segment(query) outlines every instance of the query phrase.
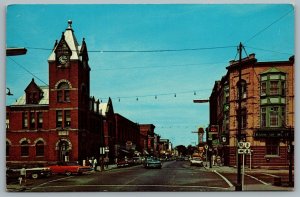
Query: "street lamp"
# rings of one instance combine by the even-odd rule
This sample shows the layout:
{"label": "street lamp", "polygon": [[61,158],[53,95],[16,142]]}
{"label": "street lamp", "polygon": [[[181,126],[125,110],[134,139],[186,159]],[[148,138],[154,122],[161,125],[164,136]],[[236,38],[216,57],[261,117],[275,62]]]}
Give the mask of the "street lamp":
{"label": "street lamp", "polygon": [[27,50],[26,48],[7,48],[6,51],[6,56],[13,56],[22,55],[26,54]]}
{"label": "street lamp", "polygon": [[11,89],[7,88],[8,92],[7,91],[6,95],[11,96],[13,95],[10,90]]}

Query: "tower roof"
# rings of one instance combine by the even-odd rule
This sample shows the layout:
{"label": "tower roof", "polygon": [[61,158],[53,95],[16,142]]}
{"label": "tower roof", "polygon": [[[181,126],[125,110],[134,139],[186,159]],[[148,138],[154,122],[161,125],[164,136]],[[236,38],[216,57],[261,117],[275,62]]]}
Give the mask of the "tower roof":
{"label": "tower roof", "polygon": [[[68,20],[68,26],[65,31],[65,32],[62,33],[62,36],[59,42],[57,43],[59,43],[63,40],[66,41],[67,44],[69,48],[72,52],[72,54],[70,58],[70,60],[76,60],[80,59],[80,53],[81,47],[78,43],[74,33],[74,31],[72,27],[72,21],[70,20]],[[60,45],[58,44],[56,44],[50,55],[48,59],[48,61],[55,61],[56,56],[55,54],[56,48]]]}

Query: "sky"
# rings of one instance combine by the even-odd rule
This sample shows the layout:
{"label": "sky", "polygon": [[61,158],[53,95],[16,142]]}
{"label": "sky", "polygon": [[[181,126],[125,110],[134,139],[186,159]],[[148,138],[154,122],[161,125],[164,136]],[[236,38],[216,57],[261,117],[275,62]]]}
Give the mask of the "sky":
{"label": "sky", "polygon": [[209,4],[160,4],[152,5],[146,4],[66,5],[52,5],[12,5],[7,8],[6,23],[6,47],[27,47],[27,55],[6,57],[6,85],[12,92],[14,96],[6,96],[6,105],[12,104],[16,99],[24,94],[24,90],[33,78],[38,85],[49,84],[48,77],[48,64],[47,60],[55,43],[68,26],[67,21],[72,19],[75,36],[80,44],[84,37],[89,51],[91,95],[106,103],[111,96],[115,113],[119,113],[133,122],[144,124],[152,124],[156,125],[155,132],[163,138],[170,139],[174,146],[196,144],[198,140],[195,131],[200,127],[207,127],[209,123],[209,103],[199,104],[193,103],[193,99],[208,99],[216,80],[220,80],[226,73],[229,61],[237,58],[237,47],[241,41],[245,48],[244,57],[248,54],[255,53],[258,61],[271,61],[286,60],[295,53],[294,24],[294,13],[293,6],[285,4],[225,4],[221,5]]}

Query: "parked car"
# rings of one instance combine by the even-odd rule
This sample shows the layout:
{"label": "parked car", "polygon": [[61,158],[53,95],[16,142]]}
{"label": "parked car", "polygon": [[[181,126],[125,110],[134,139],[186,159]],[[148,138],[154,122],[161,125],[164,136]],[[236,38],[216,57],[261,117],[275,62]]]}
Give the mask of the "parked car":
{"label": "parked car", "polygon": [[193,166],[193,165],[196,166],[201,166],[202,167],[203,166],[203,162],[201,158],[199,157],[193,157],[190,161],[190,165]]}
{"label": "parked car", "polygon": [[146,168],[160,168],[160,169],[162,168],[162,164],[160,160],[157,158],[153,157],[149,157],[145,159],[144,166]]}
{"label": "parked car", "polygon": [[117,167],[124,167],[129,166],[129,162],[126,160],[118,160],[117,163]]}
{"label": "parked car", "polygon": [[[35,167],[33,168],[26,168],[26,177],[29,178],[36,179],[42,177],[47,177],[51,175],[51,171],[50,168],[46,167]],[[7,180],[8,179],[18,179],[19,176],[20,178],[20,173],[21,169],[13,169],[7,168],[6,173]]]}
{"label": "parked car", "polygon": [[81,175],[81,174],[89,172],[93,170],[92,167],[88,166],[82,166],[77,163],[79,162],[59,162],[55,165],[48,166],[53,174],[67,174],[65,175],[70,176],[72,174],[77,174]]}

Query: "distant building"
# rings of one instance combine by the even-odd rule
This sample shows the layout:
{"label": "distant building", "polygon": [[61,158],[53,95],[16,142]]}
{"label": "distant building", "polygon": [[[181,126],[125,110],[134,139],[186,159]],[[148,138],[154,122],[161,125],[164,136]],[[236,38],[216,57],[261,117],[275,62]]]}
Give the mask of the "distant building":
{"label": "distant building", "polygon": [[[289,162],[288,151],[288,141],[294,137],[294,90],[294,56],[286,61],[258,62],[253,53],[249,57],[242,59],[241,72],[242,70],[242,100],[241,117],[242,137],[243,141],[251,142],[252,158],[252,166],[263,166],[268,167],[272,166],[283,167],[287,167]],[[212,144],[215,152],[223,157],[224,164],[233,166],[237,164],[237,130],[238,124],[237,120],[238,98],[238,90],[237,86],[239,65],[238,61],[231,61],[227,69],[227,73],[220,81],[216,81],[210,97],[210,125],[209,129],[208,142]],[[250,165],[250,155],[246,155],[246,165]]]}
{"label": "distant building", "polygon": [[141,152],[141,148],[139,144],[140,140],[140,129],[139,124],[133,122],[117,113],[115,113],[115,115],[116,131],[115,129],[116,135],[115,133],[116,138],[115,142],[116,150],[117,151],[115,156],[118,158],[124,158],[125,156],[130,157],[134,156],[135,152]]}
{"label": "distant building", "polygon": [[155,148],[154,145],[155,135],[154,131],[155,127],[153,124],[140,124],[140,133],[141,137],[140,144],[143,149],[144,154],[154,155]]}

